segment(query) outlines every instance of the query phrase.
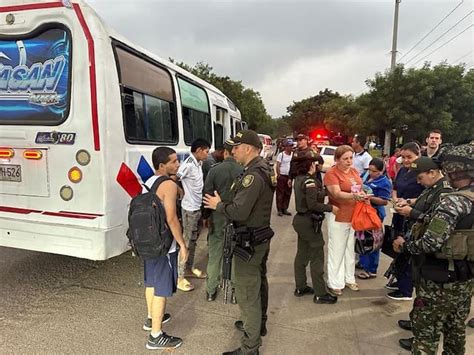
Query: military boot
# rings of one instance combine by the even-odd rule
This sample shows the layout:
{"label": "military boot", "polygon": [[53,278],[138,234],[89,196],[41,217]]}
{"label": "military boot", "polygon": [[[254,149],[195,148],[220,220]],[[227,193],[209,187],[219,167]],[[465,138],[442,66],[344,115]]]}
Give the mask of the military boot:
{"label": "military boot", "polygon": [[399,339],[399,345],[404,349],[410,351],[412,350],[414,338],[412,336],[411,338],[401,339]]}
{"label": "military boot", "polygon": [[[244,354],[241,349],[242,348],[239,348],[233,351],[228,352],[224,352],[223,355],[242,355]],[[245,353],[248,355],[259,355],[259,351],[257,349],[256,351],[249,353]]]}

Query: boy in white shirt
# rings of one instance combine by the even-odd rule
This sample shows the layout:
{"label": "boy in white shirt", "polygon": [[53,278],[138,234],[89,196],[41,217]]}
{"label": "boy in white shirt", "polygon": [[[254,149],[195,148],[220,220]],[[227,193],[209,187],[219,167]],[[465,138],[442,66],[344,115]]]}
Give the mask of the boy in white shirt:
{"label": "boy in white shirt", "polygon": [[186,265],[180,261],[178,271],[178,283],[177,288],[182,291],[190,291],[195,288],[184,276],[193,277],[206,278],[206,273],[194,267],[194,259],[197,240],[199,236],[198,225],[201,215],[201,211],[203,187],[203,181],[202,162],[207,159],[210,147],[210,143],[203,139],[199,138],[192,143],[190,156],[182,162],[176,175],[181,182],[184,190],[184,196],[181,203],[182,209],[183,236],[186,242],[189,252],[189,256]]}

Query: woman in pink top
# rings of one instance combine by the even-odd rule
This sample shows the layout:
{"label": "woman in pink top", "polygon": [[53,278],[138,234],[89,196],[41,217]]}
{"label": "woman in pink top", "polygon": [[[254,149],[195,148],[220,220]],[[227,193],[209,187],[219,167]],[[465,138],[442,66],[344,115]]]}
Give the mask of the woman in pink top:
{"label": "woman in pink top", "polygon": [[341,295],[343,290],[346,286],[355,292],[359,290],[355,280],[355,253],[354,248],[355,242],[354,231],[351,225],[352,216],[356,201],[363,199],[365,195],[362,191],[362,181],[356,169],[352,167],[353,150],[350,146],[342,145],[337,148],[335,152],[335,166],[328,170],[324,178],[324,183],[327,187],[329,198],[329,203],[338,207],[339,211],[336,215],[332,214],[327,214],[328,226],[328,287],[330,292],[336,295]]}

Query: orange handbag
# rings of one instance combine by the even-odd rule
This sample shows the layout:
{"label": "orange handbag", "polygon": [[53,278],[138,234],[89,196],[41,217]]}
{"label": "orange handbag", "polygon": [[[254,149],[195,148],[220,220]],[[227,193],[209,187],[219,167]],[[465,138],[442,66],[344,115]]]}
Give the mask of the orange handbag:
{"label": "orange handbag", "polygon": [[355,206],[355,208],[352,217],[352,226],[355,231],[364,231],[382,229],[382,223],[379,217],[378,217],[376,209],[369,204],[362,201],[358,201]]}

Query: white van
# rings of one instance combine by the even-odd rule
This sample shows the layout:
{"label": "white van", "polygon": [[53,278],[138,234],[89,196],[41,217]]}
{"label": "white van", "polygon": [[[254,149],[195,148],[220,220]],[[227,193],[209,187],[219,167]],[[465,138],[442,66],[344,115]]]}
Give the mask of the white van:
{"label": "white van", "polygon": [[263,134],[258,134],[259,137],[263,147],[260,153],[261,156],[269,160],[271,160],[272,159],[274,154],[272,144],[273,144],[272,139],[269,135]]}

